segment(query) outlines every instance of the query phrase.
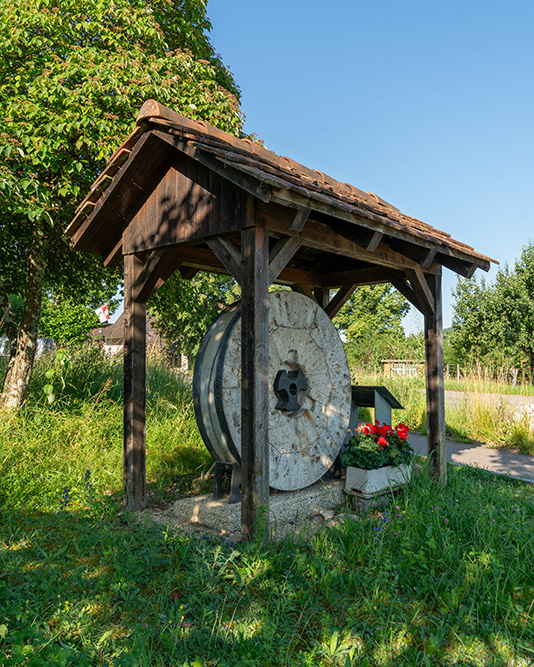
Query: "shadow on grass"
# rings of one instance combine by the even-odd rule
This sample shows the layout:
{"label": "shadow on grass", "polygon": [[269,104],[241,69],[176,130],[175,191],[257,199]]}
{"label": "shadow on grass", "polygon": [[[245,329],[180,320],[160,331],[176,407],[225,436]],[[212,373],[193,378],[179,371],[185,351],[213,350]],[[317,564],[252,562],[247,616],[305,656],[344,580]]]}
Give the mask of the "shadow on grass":
{"label": "shadow on grass", "polygon": [[200,658],[201,664],[226,666],[315,665],[483,665],[528,664],[534,629],[532,613],[534,554],[528,526],[533,518],[532,499],[524,485],[497,482],[487,473],[449,469],[449,485],[445,490],[428,483],[419,470],[411,487],[379,511],[359,512],[344,524],[306,539],[289,538],[279,544],[258,542],[234,545],[198,534],[185,535],[151,523],[142,523],[111,501],[56,513],[15,511],[3,507],[1,523],[0,634],[4,665],[14,664],[19,650],[30,665],[64,664],[69,665],[184,665]]}

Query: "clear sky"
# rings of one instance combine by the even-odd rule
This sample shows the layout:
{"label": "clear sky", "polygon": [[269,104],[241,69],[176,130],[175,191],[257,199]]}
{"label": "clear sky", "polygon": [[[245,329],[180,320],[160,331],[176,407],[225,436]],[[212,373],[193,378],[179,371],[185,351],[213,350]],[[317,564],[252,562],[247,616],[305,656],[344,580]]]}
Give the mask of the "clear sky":
{"label": "clear sky", "polygon": [[[534,164],[534,0],[448,0],[444,2],[409,0],[342,1],[286,0],[208,0],[208,15],[213,25],[210,38],[242,90],[242,109],[246,116],[245,132],[257,134],[271,150],[384,198],[407,214],[420,219],[502,263],[512,263],[534,233],[532,211]],[[452,291],[457,275],[444,269],[444,327],[452,322]],[[407,330],[422,329],[422,318],[414,314],[407,319]],[[493,280],[495,271],[475,273]]]}

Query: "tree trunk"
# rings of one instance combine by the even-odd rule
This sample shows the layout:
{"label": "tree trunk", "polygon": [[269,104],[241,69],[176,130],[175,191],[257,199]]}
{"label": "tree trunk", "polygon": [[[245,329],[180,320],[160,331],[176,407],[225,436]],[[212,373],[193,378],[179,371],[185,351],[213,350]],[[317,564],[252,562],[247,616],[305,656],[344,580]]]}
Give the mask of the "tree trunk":
{"label": "tree trunk", "polygon": [[8,339],[8,349],[5,353],[10,359],[14,350],[18,331],[18,327],[11,304],[10,305],[8,294],[2,279],[0,277],[0,326],[2,326]]}
{"label": "tree trunk", "polygon": [[36,229],[33,246],[28,257],[28,272],[26,280],[25,300],[23,312],[16,339],[11,349],[11,355],[0,398],[0,408],[15,410],[19,409],[27,397],[32,370],[36,352],[38,329],[41,312],[42,294],[42,286],[46,268],[45,249],[45,241],[43,231]]}

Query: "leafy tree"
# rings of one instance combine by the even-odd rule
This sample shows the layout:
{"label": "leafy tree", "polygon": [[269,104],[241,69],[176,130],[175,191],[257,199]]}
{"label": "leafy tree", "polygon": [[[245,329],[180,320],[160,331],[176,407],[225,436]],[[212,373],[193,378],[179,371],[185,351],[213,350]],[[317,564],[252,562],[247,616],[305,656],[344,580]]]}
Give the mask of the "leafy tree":
{"label": "leafy tree", "polygon": [[[103,288],[113,290],[122,276],[105,271],[96,259],[70,251],[62,235],[72,216],[77,202],[130,129],[136,111],[147,98],[154,98],[195,119],[204,119],[229,132],[238,133],[243,123],[238,104],[239,90],[206,36],[210,27],[203,0],[84,0],[42,0],[38,3],[21,0],[0,0],[0,216],[0,312],[4,313],[4,327],[11,344],[11,357],[0,398],[0,406],[18,408],[26,395],[34,357],[43,288],[56,292],[69,290],[69,297],[83,301],[84,295]],[[8,293],[24,299],[24,309],[19,323],[10,305]]]}
{"label": "leafy tree", "polygon": [[178,351],[188,355],[195,355],[202,339],[210,325],[226,306],[239,299],[239,287],[232,278],[220,277],[213,274],[200,273],[188,281],[183,279],[177,271],[148,302],[149,313],[155,317],[155,325],[166,339],[175,343]]}
{"label": "leafy tree", "polygon": [[530,240],[511,269],[506,265],[499,271],[493,284],[482,281],[459,279],[453,294],[455,298],[455,311],[451,341],[456,353],[463,363],[477,361],[486,364],[508,364],[523,365],[527,362],[530,372],[531,379],[534,383],[534,244]]}
{"label": "leafy tree", "polygon": [[453,296],[455,300],[453,321],[450,342],[461,364],[473,364],[478,360],[489,360],[497,338],[499,326],[496,318],[494,294],[494,288],[483,279],[478,280],[474,277],[470,279],[463,279],[459,277],[456,286],[453,291]]}
{"label": "leafy tree", "polygon": [[404,297],[392,286],[388,284],[377,284],[379,285],[363,286],[358,288],[336,316],[334,322],[346,340],[347,355],[351,363],[366,365],[379,363],[381,359],[395,356],[400,344],[404,344],[405,336],[402,324],[402,319],[411,306]]}
{"label": "leafy tree", "polygon": [[55,342],[67,347],[79,346],[87,342],[90,330],[96,328],[100,322],[94,310],[107,302],[111,315],[118,304],[118,300],[109,294],[100,296],[97,292],[94,297],[88,296],[82,301],[76,300],[67,296],[60,299],[53,298],[50,294],[43,297],[42,311],[39,330],[41,335],[47,338],[52,338]]}

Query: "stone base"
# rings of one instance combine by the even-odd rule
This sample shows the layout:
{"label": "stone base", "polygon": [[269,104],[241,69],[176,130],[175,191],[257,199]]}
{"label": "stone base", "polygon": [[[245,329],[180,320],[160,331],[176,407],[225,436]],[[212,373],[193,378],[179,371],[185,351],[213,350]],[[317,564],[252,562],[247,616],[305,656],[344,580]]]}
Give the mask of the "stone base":
{"label": "stone base", "polygon": [[[279,492],[271,491],[269,502],[269,522],[273,536],[287,533],[288,529],[301,527],[307,522],[313,522],[315,518],[318,524],[332,520],[345,504],[346,500],[343,493],[343,481],[334,480],[327,483],[319,482],[305,489],[291,492]],[[228,498],[216,500],[209,494],[201,496],[184,498],[175,502],[172,511],[174,523],[178,528],[189,529],[200,528],[209,530],[231,539],[239,539],[241,527],[241,503],[229,504]]]}
{"label": "stone base", "polygon": [[345,492],[365,499],[369,499],[405,484],[411,479],[411,465],[402,464],[396,467],[388,466],[374,470],[367,470],[349,466],[346,468]]}

